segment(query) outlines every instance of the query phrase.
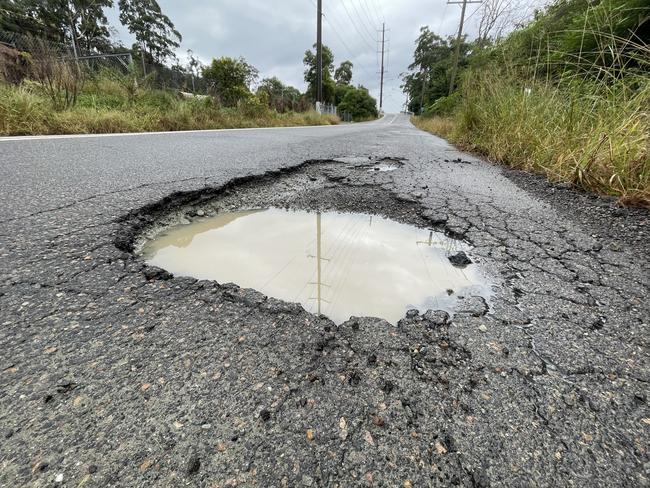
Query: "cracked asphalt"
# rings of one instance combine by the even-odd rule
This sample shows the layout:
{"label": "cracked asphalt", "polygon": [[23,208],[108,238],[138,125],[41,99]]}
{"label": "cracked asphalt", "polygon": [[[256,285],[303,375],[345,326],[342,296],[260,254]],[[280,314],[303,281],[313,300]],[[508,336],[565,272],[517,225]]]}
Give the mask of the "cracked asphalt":
{"label": "cracked asphalt", "polygon": [[[649,332],[650,312],[650,215],[646,210],[618,208],[612,199],[591,196],[534,176],[491,165],[413,127],[405,116],[388,116],[374,123],[314,128],[225,131],[98,137],[0,138],[0,204],[0,486],[250,486],[273,487],[314,486],[630,486],[650,486]],[[290,304],[238,286],[171,276],[146,266],[133,250],[146,233],[179,217],[263,204],[300,208],[372,212],[466,240],[473,248],[467,253],[496,284],[493,298],[460,298],[455,315],[409,313],[395,325],[376,318],[354,317],[340,325]],[[388,158],[401,164],[394,172],[372,172],[365,167]]]}

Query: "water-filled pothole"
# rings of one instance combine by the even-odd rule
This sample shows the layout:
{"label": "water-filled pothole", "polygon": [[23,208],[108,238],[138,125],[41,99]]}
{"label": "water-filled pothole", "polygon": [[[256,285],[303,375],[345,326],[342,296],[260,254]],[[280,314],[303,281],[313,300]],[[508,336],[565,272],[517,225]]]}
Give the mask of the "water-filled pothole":
{"label": "water-filled pothole", "polygon": [[300,302],[307,311],[325,314],[339,324],[352,316],[375,316],[396,323],[410,309],[439,309],[452,311],[459,295],[489,295],[489,288],[475,264],[463,268],[453,267],[448,258],[455,253],[469,250],[468,244],[439,233],[368,214],[328,212],[319,213],[270,208],[266,209],[224,212],[212,217],[200,218],[189,224],[171,227],[144,245],[141,252],[148,264],[165,269],[176,275],[234,283],[286,301]]}
{"label": "water-filled pothole", "polygon": [[397,170],[399,166],[393,164],[389,164],[381,163],[374,166],[367,171],[371,171],[386,172]]}

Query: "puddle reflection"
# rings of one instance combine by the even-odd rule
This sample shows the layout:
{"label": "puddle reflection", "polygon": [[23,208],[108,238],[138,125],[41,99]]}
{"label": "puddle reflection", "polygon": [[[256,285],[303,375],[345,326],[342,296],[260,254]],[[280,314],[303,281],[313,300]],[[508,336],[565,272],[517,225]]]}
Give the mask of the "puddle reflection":
{"label": "puddle reflection", "polygon": [[377,316],[395,323],[411,308],[452,310],[455,297],[448,295],[447,289],[485,294],[488,288],[475,264],[461,270],[450,265],[447,256],[470,247],[464,243],[448,238],[443,234],[407,225],[372,215],[328,212],[322,214],[272,208],[224,213],[173,228],[144,246],[143,255],[149,264],[163,268],[177,275],[235,283],[287,301],[299,302],[309,311],[325,314],[339,324],[352,316]]}

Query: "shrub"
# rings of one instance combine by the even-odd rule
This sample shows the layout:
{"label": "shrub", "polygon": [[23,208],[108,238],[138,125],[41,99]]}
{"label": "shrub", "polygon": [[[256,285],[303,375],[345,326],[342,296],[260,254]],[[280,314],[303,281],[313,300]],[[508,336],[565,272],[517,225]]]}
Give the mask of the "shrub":
{"label": "shrub", "polygon": [[365,87],[360,86],[357,88],[351,88],[347,90],[341,102],[338,107],[339,113],[350,113],[355,121],[377,118],[378,113],[376,100],[371,96]]}

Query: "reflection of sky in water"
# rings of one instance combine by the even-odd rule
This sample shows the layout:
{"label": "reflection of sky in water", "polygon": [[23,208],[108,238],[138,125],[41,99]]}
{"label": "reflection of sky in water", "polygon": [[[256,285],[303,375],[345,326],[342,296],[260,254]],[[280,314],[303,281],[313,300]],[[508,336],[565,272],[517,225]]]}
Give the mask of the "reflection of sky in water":
{"label": "reflection of sky in water", "polygon": [[375,166],[368,170],[369,171],[374,172],[372,171],[384,172],[393,171],[398,169],[398,166],[386,164],[381,164]]}
{"label": "reflection of sky in water", "polygon": [[[164,268],[177,275],[235,283],[243,287],[254,288],[268,295],[289,301],[299,302],[309,311],[318,312],[318,293],[320,288],[320,311],[339,323],[352,315],[381,317],[395,323],[410,308],[434,308],[451,309],[455,297],[447,296],[446,289],[458,291],[477,285],[485,292],[483,280],[473,264],[463,270],[451,266],[447,258],[449,254],[468,249],[467,245],[437,233],[366,214],[315,213],[270,209],[225,213],[171,229],[163,235],[146,245],[143,252],[149,264]],[[320,237],[321,273],[318,280],[318,242]]]}

